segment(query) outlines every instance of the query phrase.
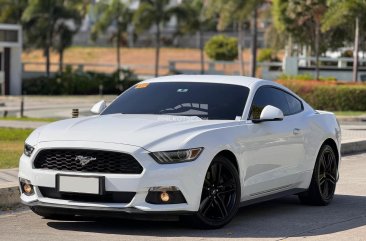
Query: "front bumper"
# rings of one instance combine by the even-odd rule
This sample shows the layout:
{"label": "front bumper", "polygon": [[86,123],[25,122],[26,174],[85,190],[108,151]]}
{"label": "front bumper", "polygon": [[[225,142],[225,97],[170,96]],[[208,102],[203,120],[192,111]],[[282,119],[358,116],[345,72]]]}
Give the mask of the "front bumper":
{"label": "front bumper", "polygon": [[[34,195],[28,196],[22,193],[20,198],[24,204],[30,206],[38,206],[68,210],[75,213],[79,210],[85,210],[101,212],[110,210],[114,212],[119,211],[123,213],[150,212],[196,212],[199,207],[203,182],[209,163],[208,153],[203,152],[199,158],[192,162],[173,164],[158,164],[150,157],[149,152],[139,147],[121,144],[81,141],[56,141],[54,142],[42,142],[37,145],[31,157],[23,155],[20,160],[19,171],[19,178],[25,179],[29,180],[34,187]],[[40,150],[51,148],[66,148],[82,148],[115,151],[131,154],[142,166],[144,170],[141,174],[116,174],[94,173],[85,173],[62,171],[39,169],[35,169],[32,162]],[[69,200],[43,197],[38,187],[43,187],[56,188],[56,174],[61,174],[85,176],[103,176],[105,180],[105,190],[109,192],[136,192],[130,203],[114,203],[84,202]],[[177,187],[182,193],[187,203],[171,204],[155,204],[147,203],[145,199],[150,188],[155,187],[168,187],[171,186]]]}
{"label": "front bumper", "polygon": [[45,203],[37,201],[29,203],[22,201],[22,203],[26,205],[35,209],[47,210],[50,213],[57,215],[76,215],[90,217],[104,217],[121,218],[143,220],[163,220],[165,221],[170,220],[174,221],[179,220],[179,216],[190,215],[196,213],[191,211],[170,211],[158,212],[160,211],[153,212],[149,212],[143,211],[133,207],[123,208],[97,207],[73,206],[48,203]]}

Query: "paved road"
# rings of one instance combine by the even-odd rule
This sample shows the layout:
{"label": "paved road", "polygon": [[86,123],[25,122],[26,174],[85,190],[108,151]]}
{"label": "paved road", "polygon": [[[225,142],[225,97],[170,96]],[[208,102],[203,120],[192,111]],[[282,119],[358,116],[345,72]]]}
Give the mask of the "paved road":
{"label": "paved road", "polygon": [[232,223],[221,229],[208,231],[202,230],[194,230],[183,226],[176,222],[151,222],[115,220],[101,220],[97,221],[87,220],[68,221],[46,220],[39,217],[24,208],[13,212],[1,212],[0,217],[0,240],[35,240],[39,241],[46,240],[104,240],[215,240],[280,240],[284,239],[289,240],[332,240],[366,240],[366,153],[352,156],[344,157],[341,167],[341,178],[338,185],[335,198],[332,204],[326,207],[316,207],[300,205],[295,195],[290,197],[242,208]]}

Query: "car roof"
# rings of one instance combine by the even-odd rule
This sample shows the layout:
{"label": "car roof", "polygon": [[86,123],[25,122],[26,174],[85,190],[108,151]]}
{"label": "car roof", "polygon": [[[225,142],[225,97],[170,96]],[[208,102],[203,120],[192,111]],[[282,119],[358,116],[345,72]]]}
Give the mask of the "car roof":
{"label": "car roof", "polygon": [[242,86],[249,87],[254,84],[265,83],[269,84],[273,84],[273,82],[251,77],[241,76],[214,75],[171,75],[169,76],[159,77],[142,81],[145,83],[169,82],[197,82],[212,83],[229,84],[238,85]]}

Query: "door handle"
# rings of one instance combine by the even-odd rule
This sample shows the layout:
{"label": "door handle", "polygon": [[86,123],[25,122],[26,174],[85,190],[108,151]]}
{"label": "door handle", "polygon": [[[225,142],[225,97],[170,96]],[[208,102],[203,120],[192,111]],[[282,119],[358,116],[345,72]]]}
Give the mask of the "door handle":
{"label": "door handle", "polygon": [[297,135],[301,133],[301,129],[297,128],[294,128],[293,133],[295,135]]}

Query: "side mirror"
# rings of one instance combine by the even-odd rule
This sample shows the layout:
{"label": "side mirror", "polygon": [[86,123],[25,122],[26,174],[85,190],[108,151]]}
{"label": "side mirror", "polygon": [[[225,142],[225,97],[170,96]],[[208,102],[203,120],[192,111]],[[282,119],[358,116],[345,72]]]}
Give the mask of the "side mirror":
{"label": "side mirror", "polygon": [[252,120],[253,123],[257,123],[269,121],[279,121],[283,120],[284,116],[283,112],[280,109],[270,105],[266,105],[268,106],[265,106],[261,113],[260,118],[261,119],[256,119]]}
{"label": "side mirror", "polygon": [[102,100],[98,102],[89,110],[93,113],[96,114],[100,114],[107,106],[105,101],[103,100]]}

